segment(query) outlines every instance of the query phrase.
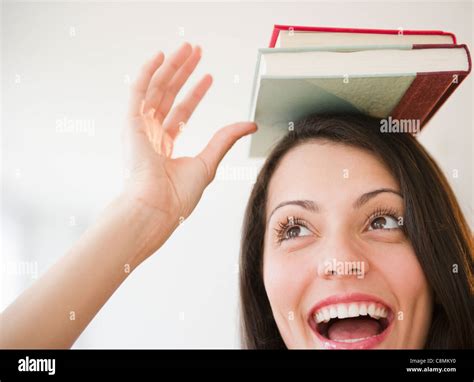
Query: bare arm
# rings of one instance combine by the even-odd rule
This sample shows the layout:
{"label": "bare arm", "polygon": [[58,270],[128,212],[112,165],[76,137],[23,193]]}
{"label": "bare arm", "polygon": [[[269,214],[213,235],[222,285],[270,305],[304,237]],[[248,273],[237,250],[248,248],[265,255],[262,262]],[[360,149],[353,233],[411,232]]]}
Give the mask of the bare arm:
{"label": "bare arm", "polygon": [[2,313],[1,319],[0,347],[5,348],[69,348],[109,298],[137,265],[140,260],[152,254],[154,248],[149,245],[151,236],[155,245],[164,243],[175,227],[177,222],[172,221],[160,211],[151,209],[134,200],[121,196],[111,203],[94,226],[87,230],[76,245],[45,274],[39,279]]}
{"label": "bare arm", "polygon": [[121,195],[110,204],[95,224],[87,230],[76,245],[56,264],[10,305],[0,316],[0,348],[66,348],[71,346],[100,309],[131,272],[148,257],[162,246],[177,226],[182,218],[186,218],[194,209],[207,185],[213,180],[219,162],[238,139],[256,130],[255,124],[244,122],[229,125],[219,130],[200,154],[194,157],[172,158],[174,141],[211,85],[213,79],[208,75],[204,76],[189,92],[179,104],[173,107],[175,97],[198,63],[201,53],[200,48],[185,43],[166,60],[161,52],[144,65],[132,88],[126,133],[126,142],[129,149],[129,169],[131,174]]}

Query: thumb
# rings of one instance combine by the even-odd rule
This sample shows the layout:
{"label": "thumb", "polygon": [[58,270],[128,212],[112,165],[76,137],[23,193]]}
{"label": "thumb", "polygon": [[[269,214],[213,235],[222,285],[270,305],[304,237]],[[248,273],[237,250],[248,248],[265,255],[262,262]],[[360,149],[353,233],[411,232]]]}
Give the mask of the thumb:
{"label": "thumb", "polygon": [[209,183],[214,177],[217,170],[217,167],[225,155],[237,140],[244,136],[257,131],[257,125],[252,122],[239,122],[224,127],[217,131],[202,152],[197,157],[203,161],[206,167],[209,179],[208,178]]}

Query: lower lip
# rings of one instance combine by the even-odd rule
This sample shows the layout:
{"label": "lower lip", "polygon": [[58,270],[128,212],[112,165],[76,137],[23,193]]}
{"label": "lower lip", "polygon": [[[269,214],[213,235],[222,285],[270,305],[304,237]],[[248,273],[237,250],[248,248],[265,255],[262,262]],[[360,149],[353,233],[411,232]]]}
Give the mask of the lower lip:
{"label": "lower lip", "polygon": [[391,330],[393,322],[393,318],[390,318],[388,326],[380,334],[355,342],[346,342],[334,341],[327,338],[321,335],[316,328],[316,324],[310,325],[311,328],[325,349],[372,349],[376,347],[383,342]]}

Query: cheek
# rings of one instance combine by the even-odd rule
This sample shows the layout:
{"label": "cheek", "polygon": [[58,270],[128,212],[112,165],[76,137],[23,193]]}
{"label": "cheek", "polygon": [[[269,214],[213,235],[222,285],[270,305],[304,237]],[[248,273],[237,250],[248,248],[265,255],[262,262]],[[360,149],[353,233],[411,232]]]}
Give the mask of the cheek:
{"label": "cheek", "polygon": [[288,346],[288,344],[293,336],[289,333],[294,331],[296,327],[301,325],[304,318],[299,307],[307,287],[316,276],[316,272],[313,272],[308,256],[300,253],[296,254],[280,253],[268,253],[265,250],[264,259],[264,270],[263,274],[265,287],[275,319],[281,334]]}
{"label": "cheek", "polygon": [[274,311],[283,311],[290,308],[297,294],[294,290],[294,279],[289,275],[296,269],[289,263],[290,269],[284,267],[284,262],[273,258],[273,255],[265,256],[264,267],[264,283],[271,306]]}
{"label": "cheek", "polygon": [[408,244],[393,250],[393,254],[391,250],[385,250],[382,255],[372,257],[372,265],[376,270],[384,275],[384,279],[390,282],[391,290],[394,291],[401,302],[415,302],[420,295],[424,295],[429,292],[429,287],[423,271],[413,250]]}
{"label": "cheek", "polygon": [[402,337],[407,341],[404,345],[418,347],[422,347],[431,322],[432,300],[430,288],[420,264],[411,246],[407,245],[392,252],[386,251],[383,256],[375,256],[372,260],[372,266],[383,275],[383,279],[389,284],[389,288],[393,291],[396,297],[399,311],[395,312],[397,318],[400,322],[400,326],[404,327],[404,333]]}

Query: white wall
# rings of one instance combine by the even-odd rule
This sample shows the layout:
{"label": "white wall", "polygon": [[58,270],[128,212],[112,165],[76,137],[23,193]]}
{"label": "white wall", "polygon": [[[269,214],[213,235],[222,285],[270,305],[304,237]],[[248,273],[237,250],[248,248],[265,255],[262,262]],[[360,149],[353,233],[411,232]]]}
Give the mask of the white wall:
{"label": "white wall", "polygon": [[[14,3],[5,2],[2,14],[2,223],[1,309],[65,252],[120,189],[122,180],[122,153],[120,131],[127,99],[127,76],[132,78],[143,61],[158,50],[171,51],[184,39],[202,46],[204,55],[194,79],[206,72],[214,74],[214,85],[196,112],[176,148],[176,155],[194,155],[201,149],[216,129],[225,124],[246,119],[257,48],[267,46],[274,23],[348,27],[423,29],[440,29],[455,32],[460,42],[473,46],[472,3],[444,3],[330,2],[326,3],[234,2],[191,3],[163,2]],[[248,137],[235,146],[224,162],[218,178],[208,189],[194,213],[156,254],[132,274],[101,311],[76,344],[80,348],[194,348],[237,347],[237,265],[241,223],[253,176],[260,162],[247,159],[249,141]],[[446,171],[468,217],[473,222],[472,166],[473,76],[464,82],[430,123],[420,138]],[[78,133],[57,133],[56,124],[64,118],[90,124],[89,130]],[[25,264],[25,269],[12,269],[9,265]],[[451,176],[454,169],[460,170],[458,179]],[[240,176],[232,175],[238,169]]]}

